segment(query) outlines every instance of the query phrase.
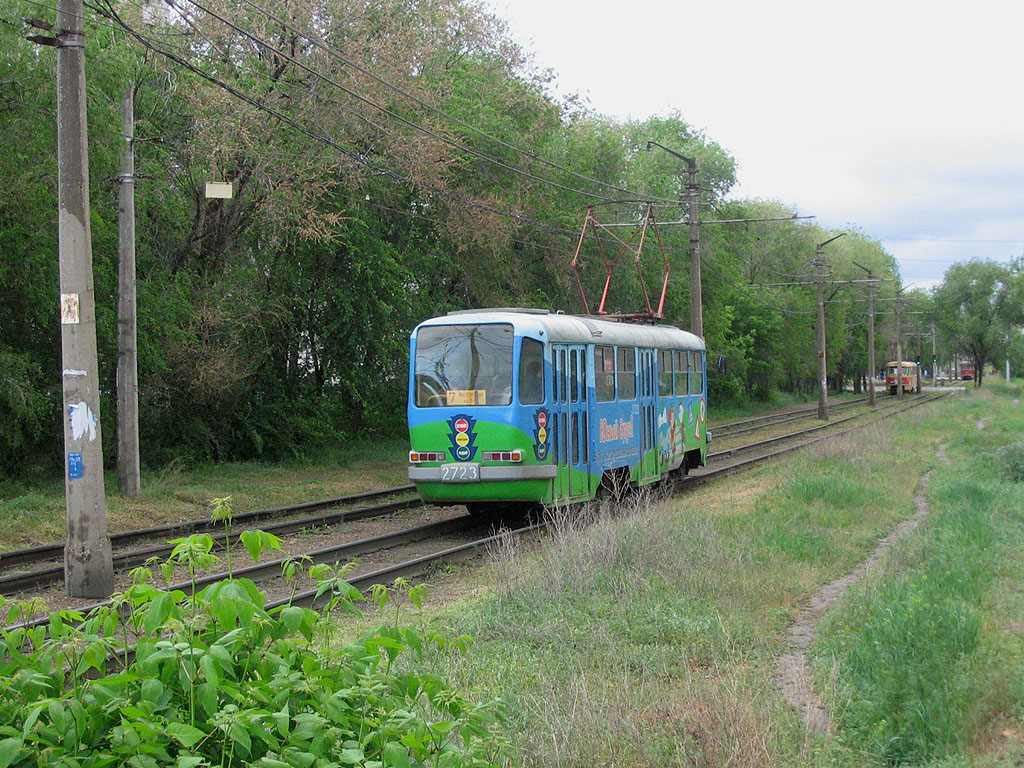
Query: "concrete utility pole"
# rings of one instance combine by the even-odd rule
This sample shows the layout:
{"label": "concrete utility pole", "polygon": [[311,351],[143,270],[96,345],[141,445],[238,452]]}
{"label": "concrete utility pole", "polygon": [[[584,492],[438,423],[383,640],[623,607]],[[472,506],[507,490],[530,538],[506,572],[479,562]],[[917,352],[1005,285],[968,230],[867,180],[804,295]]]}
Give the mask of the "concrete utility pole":
{"label": "concrete utility pole", "polygon": [[1010,357],[1010,333],[1008,329],[1006,336],[1006,344],[1007,346],[1005,362],[1005,380],[1008,384],[1011,380]]}
{"label": "concrete utility pole", "polygon": [[868,338],[869,375],[868,379],[869,389],[869,405],[873,408],[876,404],[876,397],[874,381],[874,375],[876,371],[875,352],[875,327],[874,294],[875,285],[874,278],[871,270],[853,261],[855,266],[867,271],[869,281],[867,286],[868,292],[869,315]]}
{"label": "concrete utility pole", "polygon": [[128,496],[137,496],[140,491],[140,476],[138,410],[136,293],[135,247],[134,154],[133,83],[129,82],[121,106],[122,123],[125,143],[120,162],[119,183],[119,260],[118,283],[118,318],[117,417],[118,449],[117,454],[119,491]]}
{"label": "concrete utility pole", "polygon": [[652,146],[657,146],[687,164],[687,193],[684,199],[687,205],[687,216],[689,227],[690,249],[690,331],[703,339],[702,298],[702,288],[699,235],[699,186],[697,178],[697,166],[696,159],[682,155],[654,141],[648,141],[646,148],[649,152]]}
{"label": "concrete utility pole", "polygon": [[697,177],[697,167],[695,159],[689,158],[687,162],[688,168],[688,181],[687,185],[690,250],[690,262],[691,332],[703,339],[702,294],[702,287],[699,234],[699,206],[698,202],[699,188]]}
{"label": "concrete utility pole", "polygon": [[902,358],[903,354],[902,345],[902,300],[898,300],[895,307],[896,315],[896,393],[898,401],[903,399],[903,392],[902,377],[903,373]]}
{"label": "concrete utility pole", "polygon": [[827,393],[827,371],[826,348],[824,284],[824,246],[845,235],[844,232],[816,245],[814,265],[816,269],[817,309],[816,335],[817,351],[819,361],[818,416],[820,420],[829,420]]}
{"label": "concrete utility pole", "polygon": [[65,584],[69,596],[97,598],[109,596],[113,589],[112,554],[107,532],[101,444],[97,346],[89,212],[83,16],[83,0],[57,0],[57,143],[59,210],[58,226],[60,279],[60,308],[62,349],[64,438],[66,455],[65,478],[68,536],[65,552]]}
{"label": "concrete utility pole", "polygon": [[936,328],[936,324],[933,319],[931,322],[932,350],[932,385],[937,387],[937,351]]}

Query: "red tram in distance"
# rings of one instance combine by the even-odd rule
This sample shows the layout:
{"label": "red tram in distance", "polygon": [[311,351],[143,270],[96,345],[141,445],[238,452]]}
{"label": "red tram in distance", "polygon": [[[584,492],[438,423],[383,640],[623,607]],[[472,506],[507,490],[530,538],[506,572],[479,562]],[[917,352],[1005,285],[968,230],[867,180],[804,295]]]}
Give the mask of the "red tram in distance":
{"label": "red tram in distance", "polygon": [[897,395],[898,388],[902,383],[902,391],[906,393],[921,393],[921,379],[919,366],[916,362],[906,361],[899,363],[891,361],[886,364],[886,385],[890,394]]}

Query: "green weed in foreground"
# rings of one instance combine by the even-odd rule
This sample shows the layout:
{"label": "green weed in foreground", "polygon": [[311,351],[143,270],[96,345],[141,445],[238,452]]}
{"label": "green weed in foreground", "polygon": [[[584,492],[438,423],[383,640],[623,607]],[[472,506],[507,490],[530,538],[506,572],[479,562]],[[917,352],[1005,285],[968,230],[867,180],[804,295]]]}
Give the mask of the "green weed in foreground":
{"label": "green weed in foreground", "polygon": [[[72,612],[52,613],[46,626],[0,630],[0,766],[133,766],[137,768],[243,766],[311,768],[315,766],[491,766],[504,759],[503,741],[489,730],[504,716],[498,703],[473,705],[437,677],[398,672],[394,662],[403,654],[421,656],[449,640],[396,623],[382,627],[337,650],[329,650],[335,630],[328,613],[336,607],[355,612],[361,594],[342,579],[345,570],[316,565],[310,570],[327,605],[320,612],[290,604],[268,612],[264,597],[251,580],[230,578],[190,596],[180,591],[169,592],[149,583],[150,571],[138,569],[134,584],[116,599],[116,607],[99,610],[84,619]],[[204,534],[179,540],[171,560],[194,572],[211,563],[212,538]],[[242,540],[255,560],[265,548],[280,548],[274,537],[261,532],[245,532]],[[8,612],[8,621],[28,620],[25,607],[16,605]],[[379,606],[389,600],[389,589],[374,589]],[[218,515],[229,523],[226,499],[219,499]],[[413,587],[408,596],[418,605],[423,592]]]}

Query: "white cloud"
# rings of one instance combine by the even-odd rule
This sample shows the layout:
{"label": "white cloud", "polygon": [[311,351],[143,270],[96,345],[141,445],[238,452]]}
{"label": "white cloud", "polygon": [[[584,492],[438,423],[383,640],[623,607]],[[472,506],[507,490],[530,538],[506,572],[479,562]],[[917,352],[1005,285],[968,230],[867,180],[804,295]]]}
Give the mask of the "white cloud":
{"label": "white cloud", "polygon": [[[542,65],[556,69],[558,93],[582,92],[598,112],[621,118],[640,118],[674,109],[737,157],[740,179],[737,194],[779,199],[817,217],[821,225],[838,228],[853,223],[882,241],[904,263],[903,274],[926,273],[939,280],[945,261],[966,256],[1005,260],[1024,251],[1024,100],[1018,99],[1019,33],[1024,26],[1024,4],[992,0],[957,5],[911,0],[865,0],[857,4],[823,3],[818,0],[740,1],[697,4],[638,0],[610,11],[582,0],[492,0],[491,5]],[[1014,243],[948,243],[935,240],[1010,240]]]}

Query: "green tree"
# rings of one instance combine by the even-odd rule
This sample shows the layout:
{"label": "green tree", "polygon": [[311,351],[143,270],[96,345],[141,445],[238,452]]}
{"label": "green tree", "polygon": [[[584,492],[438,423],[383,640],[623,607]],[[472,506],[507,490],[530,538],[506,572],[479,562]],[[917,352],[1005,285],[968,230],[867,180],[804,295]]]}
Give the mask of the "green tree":
{"label": "green tree", "polygon": [[947,270],[942,284],[935,289],[934,296],[939,326],[951,347],[972,360],[975,373],[975,386],[982,386],[985,364],[994,360],[997,353],[1005,350],[1009,324],[1020,324],[1022,308],[1019,303],[1012,300],[1017,289],[1014,271],[1004,265],[989,261],[973,260],[968,262],[955,264]]}

